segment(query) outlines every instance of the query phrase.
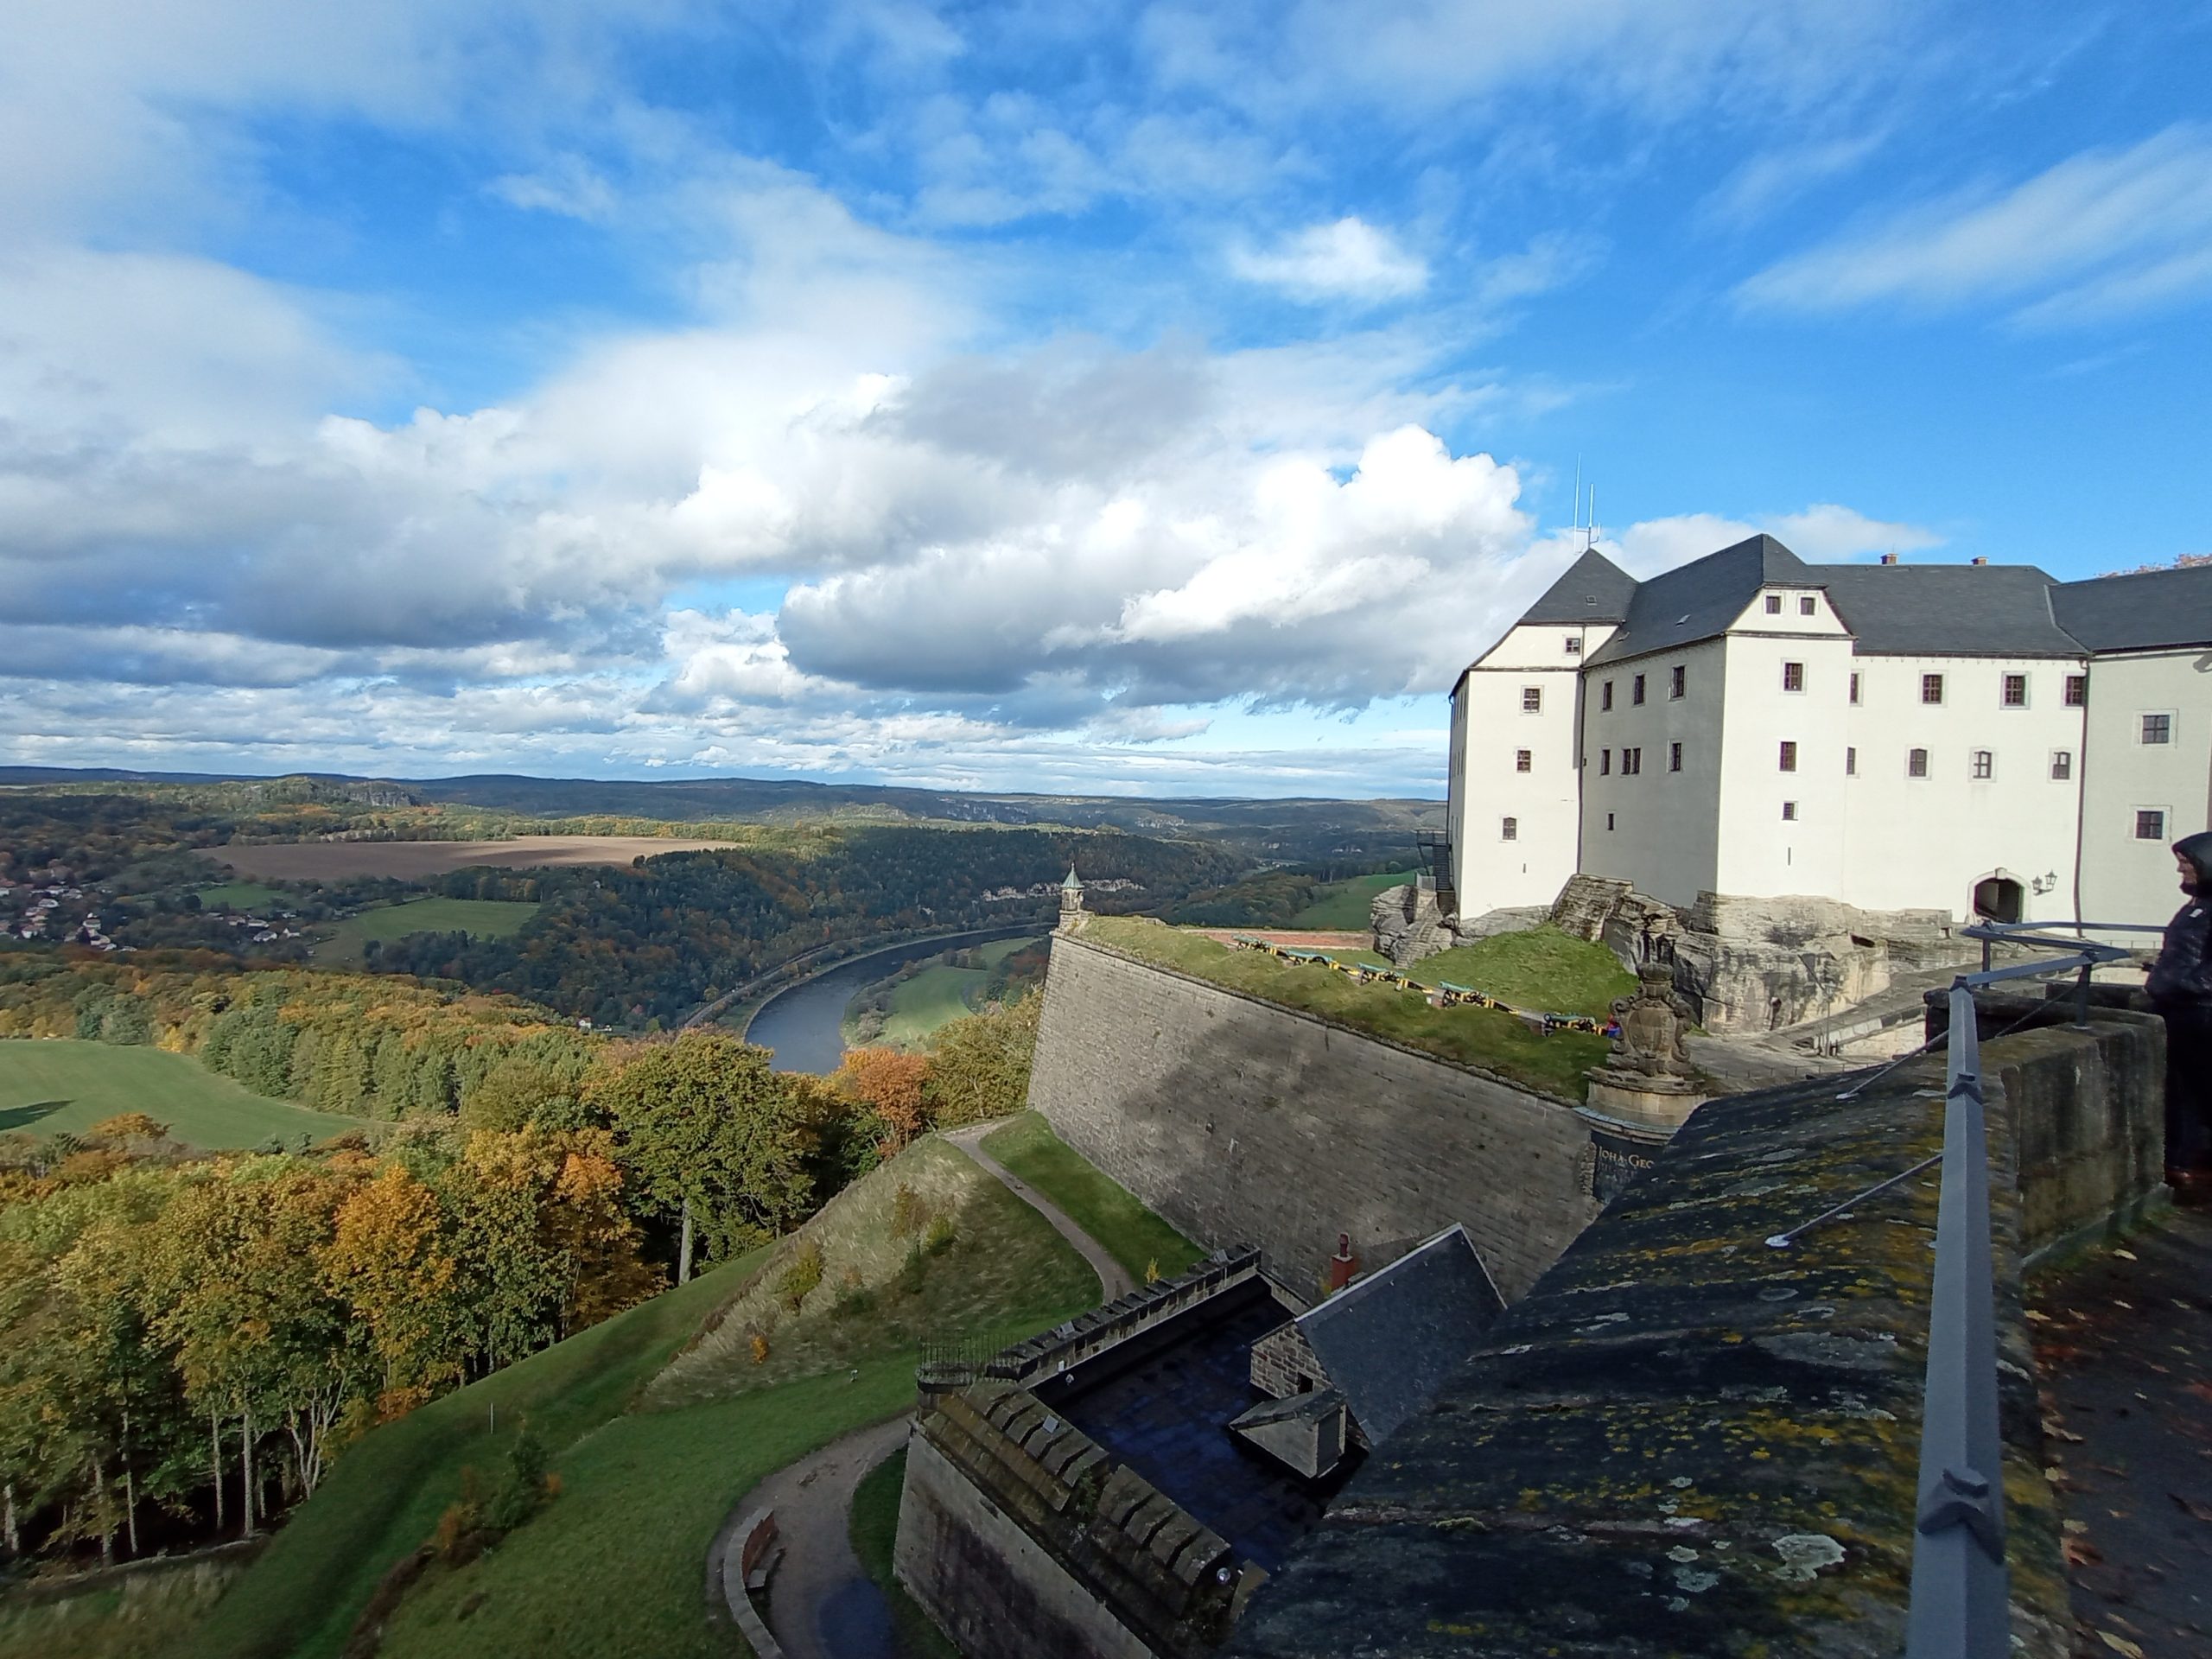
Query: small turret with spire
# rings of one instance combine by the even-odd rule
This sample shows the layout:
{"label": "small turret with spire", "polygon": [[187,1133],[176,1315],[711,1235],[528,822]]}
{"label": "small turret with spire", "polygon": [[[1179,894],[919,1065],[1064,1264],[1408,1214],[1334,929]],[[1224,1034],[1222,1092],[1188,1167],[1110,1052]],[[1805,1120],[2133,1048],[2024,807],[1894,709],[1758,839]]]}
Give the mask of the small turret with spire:
{"label": "small turret with spire", "polygon": [[1073,931],[1084,912],[1084,887],[1071,861],[1066,878],[1061,885],[1059,909],[1059,929],[1063,931]]}

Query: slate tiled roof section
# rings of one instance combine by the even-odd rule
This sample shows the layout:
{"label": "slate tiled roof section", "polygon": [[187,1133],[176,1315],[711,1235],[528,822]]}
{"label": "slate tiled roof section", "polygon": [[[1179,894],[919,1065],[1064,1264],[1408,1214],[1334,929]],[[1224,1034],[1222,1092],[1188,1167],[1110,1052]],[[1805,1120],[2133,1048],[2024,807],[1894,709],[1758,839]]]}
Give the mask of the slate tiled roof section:
{"label": "slate tiled roof section", "polygon": [[1775,538],[1762,533],[1635,586],[1623,629],[1586,661],[1592,666],[1723,634],[1763,588],[1774,585],[1819,588],[1832,567],[1810,567]]}
{"label": "slate tiled roof section", "polygon": [[2082,647],[2053,615],[2053,578],[2036,567],[2021,565],[1826,565],[1810,568],[1864,654],[2032,657],[2081,657]]}
{"label": "slate tiled roof section", "polygon": [[1617,624],[1624,620],[1637,584],[1627,573],[1594,549],[1584,552],[1524,613],[1521,621],[1530,624],[1592,623]]}
{"label": "slate tiled roof section", "polygon": [[1371,1444],[1380,1446],[1402,1423],[1424,1407],[1479,1344],[1482,1335],[1503,1312],[1505,1305],[1463,1227],[1455,1224],[1376,1273],[1324,1301],[1299,1318],[1298,1326]]}
{"label": "slate tiled roof section", "polygon": [[2058,625],[2092,652],[2115,652],[2212,645],[2212,566],[2105,577],[2055,585],[2050,594]]}

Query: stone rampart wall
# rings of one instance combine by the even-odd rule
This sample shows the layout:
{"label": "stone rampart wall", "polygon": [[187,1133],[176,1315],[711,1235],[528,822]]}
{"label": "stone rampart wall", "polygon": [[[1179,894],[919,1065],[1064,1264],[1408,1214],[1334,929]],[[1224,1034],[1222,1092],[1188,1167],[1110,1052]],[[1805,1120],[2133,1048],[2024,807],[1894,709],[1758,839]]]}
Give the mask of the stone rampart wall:
{"label": "stone rampart wall", "polygon": [[[1238,1659],[1329,1659],[1354,1651],[1412,1659],[1515,1659],[1547,1651],[1637,1659],[1739,1659],[1752,1652],[1857,1659],[1902,1651],[1910,1576],[1938,1174],[1932,1170],[1776,1249],[1764,1243],[1939,1149],[1945,1108],[1940,1052],[1839,1101],[1833,1077],[1708,1103],[1503,1319],[1434,1402],[1361,1471],[1242,1620],[1228,1650]],[[2100,1205],[2139,1205],[2157,1177],[2140,1153],[2162,1110],[2163,1050],[2156,1027],[2121,1015],[2084,1033],[2031,1029],[1985,1046],[2012,1649],[2022,1659],[2061,1659],[2069,1649],[2069,1595],[2021,1289],[2027,1217],[2050,1230]],[[2073,1172],[2094,1166],[2097,1192],[2067,1188]]]}
{"label": "stone rampart wall", "polygon": [[1522,1294],[1599,1210],[1590,1191],[1590,1128],[1573,1109],[1479,1073],[1116,954],[1078,937],[1055,937],[1029,1100],[1072,1147],[1191,1236],[1210,1245],[1253,1242],[1267,1252],[1272,1274],[1311,1298],[1343,1232],[1370,1265],[1455,1223],[1463,1224],[1506,1298]]}

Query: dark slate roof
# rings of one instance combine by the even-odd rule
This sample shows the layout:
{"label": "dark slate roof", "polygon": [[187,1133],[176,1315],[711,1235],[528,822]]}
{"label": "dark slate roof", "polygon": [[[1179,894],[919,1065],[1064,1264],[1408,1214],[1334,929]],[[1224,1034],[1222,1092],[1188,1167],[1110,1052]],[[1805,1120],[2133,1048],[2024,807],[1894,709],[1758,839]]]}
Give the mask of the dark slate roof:
{"label": "dark slate roof", "polygon": [[1333,1387],[1345,1396],[1352,1415],[1374,1445],[1380,1446],[1406,1420],[1422,1408],[1476,1348],[1482,1334],[1503,1311],[1503,1302],[1463,1227],[1456,1225],[1301,1315],[1297,1323]]}
{"label": "dark slate roof", "polygon": [[1524,624],[1593,623],[1618,624],[1625,618],[1630,601],[1637,586],[1634,579],[1595,549],[1585,551],[1521,617]]}
{"label": "dark slate roof", "polygon": [[2091,651],[2102,652],[2212,645],[2212,565],[2112,576],[2055,585],[2050,592],[2058,624]]}
{"label": "dark slate roof", "polygon": [[1762,533],[1635,586],[1623,628],[1586,661],[1596,664],[1714,637],[1725,632],[1763,588],[1770,585],[1820,587],[1823,575],[1774,538]]}
{"label": "dark slate roof", "polygon": [[2040,569],[2025,565],[1895,564],[1815,566],[1812,572],[1856,639],[1859,652],[1870,654],[2075,657],[2083,654],[2080,644],[2053,618],[2052,578]]}

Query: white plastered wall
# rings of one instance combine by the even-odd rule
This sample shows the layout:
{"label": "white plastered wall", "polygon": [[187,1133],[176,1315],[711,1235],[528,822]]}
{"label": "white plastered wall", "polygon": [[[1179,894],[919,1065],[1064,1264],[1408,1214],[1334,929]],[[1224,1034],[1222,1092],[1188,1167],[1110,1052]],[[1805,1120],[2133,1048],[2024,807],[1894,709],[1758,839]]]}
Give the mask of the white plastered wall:
{"label": "white plastered wall", "polygon": [[[1607,627],[1525,624],[1516,626],[1462,677],[1454,696],[1449,820],[1459,914],[1469,918],[1498,907],[1549,904],[1575,870],[1580,803],[1575,777],[1580,663],[1611,632]],[[1541,707],[1533,714],[1523,708],[1525,692],[1536,689]],[[1529,752],[1529,772],[1516,769],[1521,750]],[[1515,837],[1504,839],[1503,822],[1514,820]],[[1566,650],[1569,638],[1583,641],[1580,653]]]}
{"label": "white plastered wall", "polygon": [[[1864,909],[1939,908],[1962,920],[1971,917],[1974,884],[1995,874],[2021,883],[2024,920],[2071,918],[2083,737],[2082,711],[2064,703],[2065,678],[2085,671],[2081,659],[1859,656],[1848,665],[1861,675],[1861,702],[1848,709],[1848,743],[1857,750],[1857,772],[1844,791],[1847,840],[1839,897]],[[2028,677],[2028,705],[2010,709],[2002,703],[2003,677],[2010,672]],[[1929,673],[1944,677],[1942,702],[1922,702],[1922,677]],[[2054,779],[2052,759],[2059,751],[2072,754],[2075,779]],[[1972,776],[1975,750],[1993,755],[1993,776],[1985,781]],[[1910,776],[1910,753],[1917,747],[1928,751],[1928,777]]]}
{"label": "white plastered wall", "polygon": [[[1586,806],[1582,819],[1581,868],[1587,873],[1629,880],[1640,891],[1671,905],[1685,907],[1715,883],[1723,718],[1729,688],[1723,642],[1709,641],[1591,668],[1585,676],[1582,777]],[[1641,772],[1624,773],[1623,751],[1641,749]],[[1670,771],[1670,745],[1682,744],[1682,771]],[[1684,671],[1684,696],[1670,695],[1674,670]],[[1633,689],[1638,674],[1645,679],[1645,701],[1637,704]],[[1612,683],[1612,709],[1604,708],[1605,683]]]}
{"label": "white plastered wall", "polygon": [[[2181,902],[2170,842],[2212,825],[2212,651],[2194,650],[2098,657],[2091,664],[2082,800],[2081,907],[2088,920],[2164,924]],[[2154,713],[2172,715],[2171,741],[2163,746],[2141,742],[2142,715]],[[2136,814],[2145,809],[2166,813],[2164,833],[2154,841],[2136,837]]]}
{"label": "white plastered wall", "polygon": [[[1731,633],[1726,641],[1730,699],[1723,736],[1715,892],[1755,897],[1792,895],[1840,896],[1844,883],[1847,812],[1845,798],[1848,674],[1853,665],[1853,642],[1830,618],[1829,628]],[[1785,690],[1785,664],[1799,664],[1800,690]],[[1783,744],[1794,744],[1795,770],[1783,771]],[[1745,620],[1755,627],[1778,619],[1753,616]]]}

